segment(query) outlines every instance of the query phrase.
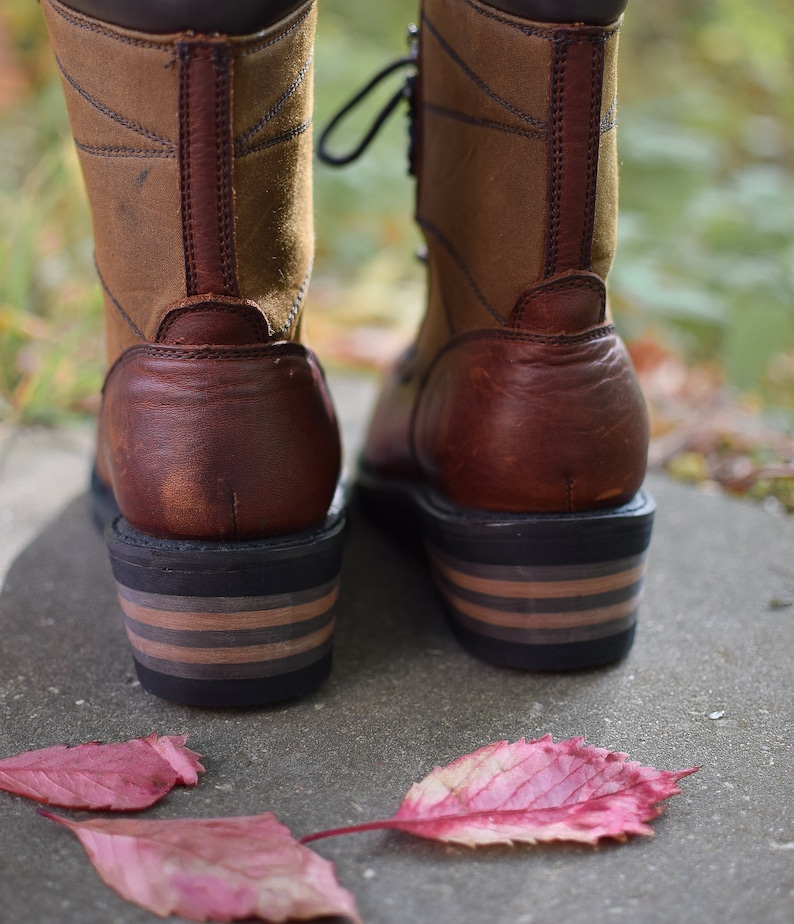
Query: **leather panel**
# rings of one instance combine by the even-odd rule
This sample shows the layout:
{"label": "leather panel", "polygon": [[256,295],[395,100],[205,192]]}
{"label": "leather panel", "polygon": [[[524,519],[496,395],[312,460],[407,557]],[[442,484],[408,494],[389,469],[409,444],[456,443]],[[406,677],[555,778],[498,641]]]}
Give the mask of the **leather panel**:
{"label": "leather panel", "polygon": [[415,459],[423,477],[453,503],[474,508],[518,512],[568,512],[618,506],[631,498],[642,484],[646,467],[648,424],[645,403],[624,346],[611,327],[601,327],[574,337],[544,337],[493,331],[459,337],[440,354],[419,396],[413,434]]}
{"label": "leather panel", "polygon": [[547,182],[546,120],[553,31],[545,27],[521,32],[512,19],[478,3],[462,3],[458,0],[425,0],[420,38],[420,144],[417,216],[428,245],[430,263],[443,265],[429,310],[444,313],[446,305],[454,305],[455,331],[500,325],[506,320],[520,292],[543,276]]}
{"label": "leather panel", "polygon": [[153,34],[125,28],[82,14],[55,0],[41,2],[57,61],[91,206],[98,269],[105,296],[109,364],[134,344],[153,340],[170,305],[188,296],[206,294],[236,296],[257,302],[272,330],[284,339],[298,340],[302,310],[311,270],[313,245],[311,182],[312,51],[316,4],[307,0],[280,22],[263,32],[223,38],[182,33]]}
{"label": "leather panel", "polygon": [[546,334],[573,333],[582,331],[604,322],[606,313],[606,290],[603,281],[594,273],[569,273],[527,289],[518,300],[510,318],[510,327]]}
{"label": "leather panel", "polygon": [[604,68],[601,99],[600,135],[596,189],[595,214],[591,254],[592,270],[605,279],[609,273],[616,247],[617,231],[618,197],[617,110],[618,106],[617,85],[617,61],[619,42],[619,32],[612,28],[606,38],[604,49]]}
{"label": "leather panel", "polygon": [[[428,317],[418,338],[425,367],[450,334],[512,325],[511,313],[522,294],[544,281],[575,271],[596,270],[604,279],[614,251],[616,208],[614,127],[617,26],[574,26],[518,18],[477,0],[423,0],[417,87],[417,219],[427,241],[429,277]],[[598,321],[590,317],[584,327]]]}
{"label": "leather panel", "polygon": [[111,371],[106,382],[102,412],[103,458],[100,468],[110,482],[121,511],[135,529],[160,538],[252,539],[291,533],[322,524],[333,496],[340,468],[340,448],[335,415],[315,356],[298,344],[281,342],[262,346],[193,349],[154,345],[135,347],[124,354]]}
{"label": "leather panel", "polygon": [[185,259],[186,293],[190,295],[208,292],[231,296],[239,293],[235,263],[233,223],[231,107],[230,101],[231,75],[231,45],[220,37],[183,37],[177,44],[179,63],[179,161],[183,246]]}
{"label": "leather panel", "polygon": [[171,307],[160,326],[156,338],[156,342],[173,345],[243,345],[269,342],[271,338],[266,319],[255,302],[217,296],[198,296]]}
{"label": "leather panel", "polygon": [[601,94],[603,75],[605,33],[603,29],[558,29],[554,50],[549,116],[549,204],[546,249],[545,276],[550,277],[574,269],[590,269],[595,209],[595,192],[600,138]]}

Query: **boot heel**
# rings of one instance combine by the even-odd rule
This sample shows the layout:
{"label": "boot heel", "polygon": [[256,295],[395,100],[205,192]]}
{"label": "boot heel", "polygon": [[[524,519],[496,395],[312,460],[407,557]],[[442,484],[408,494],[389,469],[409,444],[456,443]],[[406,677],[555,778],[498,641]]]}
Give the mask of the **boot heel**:
{"label": "boot heel", "polygon": [[321,529],[251,542],[205,542],[155,539],[133,530],[123,518],[116,519],[105,534],[137,673],[144,689],[159,697],[184,704],[214,707],[258,705],[304,695],[318,687],[329,674],[345,519],[340,509],[332,512]]}
{"label": "boot heel", "polygon": [[451,627],[462,644],[475,655],[501,665],[532,670],[555,670],[588,667],[612,661],[624,656],[632,645],[655,506],[653,499],[642,490],[629,503],[618,509],[557,515],[514,515],[455,509],[425,502],[422,511],[431,567],[447,607]]}

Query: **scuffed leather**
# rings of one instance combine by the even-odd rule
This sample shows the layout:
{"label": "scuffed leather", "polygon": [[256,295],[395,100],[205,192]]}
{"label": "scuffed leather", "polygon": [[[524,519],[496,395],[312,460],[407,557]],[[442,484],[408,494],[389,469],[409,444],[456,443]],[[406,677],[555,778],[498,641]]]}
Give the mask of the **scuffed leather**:
{"label": "scuffed leather", "polygon": [[325,519],[339,475],[340,445],[334,411],[317,360],[303,345],[283,341],[260,346],[222,347],[177,347],[153,344],[128,349],[111,369],[105,385],[100,432],[102,440],[100,469],[110,484],[122,513],[134,528],[149,535],[171,539],[250,539],[287,534],[320,525]]}
{"label": "scuffed leather", "polygon": [[572,336],[547,337],[493,330],[464,335],[451,342],[437,358],[418,396],[412,432],[414,460],[423,478],[451,502],[468,507],[502,511],[548,513],[571,512],[618,506],[631,498],[642,484],[646,467],[648,423],[645,403],[625,348],[610,325]]}

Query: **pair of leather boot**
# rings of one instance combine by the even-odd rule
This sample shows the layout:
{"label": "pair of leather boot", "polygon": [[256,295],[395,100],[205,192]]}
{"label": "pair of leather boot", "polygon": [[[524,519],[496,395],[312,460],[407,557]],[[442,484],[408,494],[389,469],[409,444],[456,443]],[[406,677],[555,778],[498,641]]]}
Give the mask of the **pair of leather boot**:
{"label": "pair of leather boot", "polygon": [[[136,668],[144,688],[169,700],[202,705],[247,705],[298,696],[316,687],[329,673],[345,518],[337,422],[320,365],[300,340],[302,311],[311,272],[313,247],[311,171],[313,0],[303,3],[278,24],[252,35],[150,34],[106,24],[52,0],[42,0],[83,169],[94,222],[97,269],[105,297],[109,370],[103,393],[93,494],[98,515],[107,521],[107,543]],[[619,658],[631,645],[654,504],[642,490],[648,439],[645,406],[627,355],[608,317],[604,283],[614,251],[617,196],[615,130],[617,26],[535,24],[475,0],[423,0],[413,92],[413,166],[418,180],[417,217],[428,247],[428,310],[414,345],[401,357],[376,407],[357,481],[366,508],[389,523],[410,525],[423,539],[454,630],[468,650],[499,663],[531,669],[578,668]]]}

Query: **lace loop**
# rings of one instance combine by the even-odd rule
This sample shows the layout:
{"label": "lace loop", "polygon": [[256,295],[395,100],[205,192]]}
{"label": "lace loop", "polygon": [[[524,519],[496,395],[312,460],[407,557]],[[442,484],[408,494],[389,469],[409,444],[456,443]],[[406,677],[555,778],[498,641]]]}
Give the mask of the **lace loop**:
{"label": "lace loop", "polygon": [[[409,114],[411,121],[411,139],[413,143],[413,128],[415,108],[415,84],[417,57],[416,31],[412,28],[409,32],[410,50],[409,54],[390,63],[381,70],[333,116],[320,135],[317,145],[317,155],[322,162],[330,166],[338,167],[346,165],[358,159],[369,146],[383,125],[403,99],[409,103]],[[375,118],[370,127],[355,147],[343,154],[333,154],[329,148],[329,141],[334,131],[349,113],[353,110],[378,86],[393,73],[404,68],[412,69],[397,92],[392,95]]]}

